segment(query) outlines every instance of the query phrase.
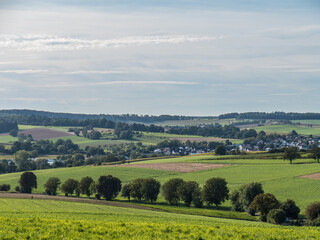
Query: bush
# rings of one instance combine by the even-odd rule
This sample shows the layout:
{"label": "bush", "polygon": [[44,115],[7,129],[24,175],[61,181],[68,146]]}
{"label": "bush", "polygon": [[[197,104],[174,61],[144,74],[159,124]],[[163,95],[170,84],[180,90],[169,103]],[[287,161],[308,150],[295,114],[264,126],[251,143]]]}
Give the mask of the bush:
{"label": "bush", "polygon": [[10,184],[1,184],[0,187],[0,191],[10,191],[10,186],[11,188]]}
{"label": "bush", "polygon": [[177,190],[180,185],[184,182],[183,179],[178,178],[174,178],[169,180],[162,186],[162,194],[167,202],[169,202],[170,205],[178,205],[179,200],[180,202],[180,197]]}
{"label": "bush", "polygon": [[203,199],[207,204],[208,205],[214,204],[217,206],[224,202],[224,201],[228,199],[229,195],[229,190],[227,186],[227,182],[222,178],[212,178],[208,180],[207,180],[204,186],[202,191]]}
{"label": "bush", "polygon": [[274,224],[281,224],[285,222],[286,218],[286,214],[284,210],[280,209],[274,209],[270,210],[270,211],[267,216],[267,222]]}
{"label": "bush", "polygon": [[305,214],[308,219],[312,221],[317,219],[320,218],[320,202],[315,202],[313,203],[308,206],[307,207],[305,211]]}
{"label": "bush", "polygon": [[296,206],[295,202],[293,200],[289,199],[282,203],[281,202],[280,209],[281,209],[285,211],[287,217],[293,219],[298,219],[298,216],[300,212],[300,208]]}

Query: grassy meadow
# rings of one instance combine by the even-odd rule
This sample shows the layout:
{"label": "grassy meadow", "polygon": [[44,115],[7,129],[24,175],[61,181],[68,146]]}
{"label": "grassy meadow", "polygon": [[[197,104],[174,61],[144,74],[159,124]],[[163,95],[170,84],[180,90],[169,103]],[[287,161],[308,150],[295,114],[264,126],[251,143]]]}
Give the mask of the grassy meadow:
{"label": "grassy meadow", "polygon": [[[315,163],[314,160],[308,159],[295,160],[291,166],[288,161],[284,161],[280,159],[231,159],[218,157],[211,155],[204,155],[202,156],[189,156],[185,157],[161,159],[142,161],[129,164],[154,163],[176,163],[187,162],[223,164],[231,164],[225,167],[185,173],[135,167],[122,167],[110,165],[98,166],[87,166],[41,170],[34,171],[38,179],[38,188],[33,191],[37,193],[44,193],[44,188],[43,186],[49,177],[58,177],[63,182],[69,178],[73,178],[79,180],[85,176],[90,176],[96,180],[102,175],[112,175],[117,177],[124,183],[129,182],[136,178],[143,177],[153,177],[160,181],[162,184],[171,178],[182,178],[187,181],[196,181],[202,186],[208,178],[219,177],[225,178],[231,191],[238,188],[243,184],[249,183],[254,181],[261,182],[265,191],[274,194],[279,200],[283,201],[289,198],[295,200],[298,206],[303,210],[309,204],[320,199],[320,192],[315,190],[319,187],[319,180],[315,180],[302,178],[299,176],[320,172],[320,164]],[[0,174],[0,184],[6,183],[11,185],[13,190],[18,184],[18,180],[21,173]],[[165,203],[163,197],[160,194],[158,201],[161,204]],[[222,205],[225,207],[231,207],[229,200]]]}
{"label": "grassy meadow", "polygon": [[269,126],[264,126],[254,127],[252,128],[259,132],[260,131],[264,131],[269,134],[272,133],[286,134],[292,132],[292,130],[295,130],[298,134],[303,135],[307,135],[320,136],[320,128],[318,127],[311,127],[295,125],[267,125]]}
{"label": "grassy meadow", "polygon": [[0,238],[4,239],[122,239],[318,239],[320,236],[320,232],[317,228],[303,227],[291,227],[279,226],[258,222],[235,220],[161,212],[98,205],[82,203],[66,202],[47,200],[25,199],[5,199],[0,199]]}

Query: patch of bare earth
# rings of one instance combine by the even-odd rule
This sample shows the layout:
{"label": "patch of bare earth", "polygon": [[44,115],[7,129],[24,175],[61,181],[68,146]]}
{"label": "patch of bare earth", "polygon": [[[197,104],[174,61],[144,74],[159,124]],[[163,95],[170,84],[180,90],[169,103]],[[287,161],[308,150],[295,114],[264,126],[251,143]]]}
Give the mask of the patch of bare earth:
{"label": "patch of bare earth", "polygon": [[313,173],[315,174],[310,174],[301,176],[299,177],[310,179],[320,180],[320,173]]}
{"label": "patch of bare earth", "polygon": [[73,134],[71,133],[59,131],[51,129],[43,128],[35,128],[31,129],[28,129],[20,131],[19,130],[19,134],[23,133],[23,134],[27,135],[31,134],[34,140],[41,140],[46,139],[63,137],[68,136],[73,136]]}
{"label": "patch of bare earth", "polygon": [[204,138],[206,137],[202,138],[198,138],[186,137],[171,137],[168,139],[173,140],[177,140],[182,142],[186,142],[188,140],[192,142],[204,142],[202,141],[211,142],[219,142],[227,140],[233,141],[237,139],[230,139],[218,138],[210,137]]}
{"label": "patch of bare earth", "polygon": [[146,164],[129,164],[115,165],[113,166],[122,167],[129,167],[144,168],[160,170],[172,171],[185,173],[190,172],[205,170],[230,166],[230,164],[220,164],[200,163],[150,163]]}

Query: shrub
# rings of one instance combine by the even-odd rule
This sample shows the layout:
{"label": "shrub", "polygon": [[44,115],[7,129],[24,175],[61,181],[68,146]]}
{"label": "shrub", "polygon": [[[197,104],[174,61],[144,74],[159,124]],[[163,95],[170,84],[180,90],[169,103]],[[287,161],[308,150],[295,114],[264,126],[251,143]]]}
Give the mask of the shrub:
{"label": "shrub", "polygon": [[162,194],[167,202],[169,202],[170,205],[177,205],[180,199],[180,197],[177,190],[180,185],[184,182],[183,179],[178,178],[174,178],[169,180],[162,186]]}
{"label": "shrub", "polygon": [[315,202],[313,203],[308,206],[307,207],[305,211],[305,214],[309,221],[310,220],[312,221],[315,220],[320,217],[320,202]]}
{"label": "shrub", "polygon": [[287,217],[293,219],[298,219],[298,216],[300,212],[300,208],[296,206],[295,202],[293,200],[289,199],[282,203],[281,202],[280,209],[281,209],[285,211]]}
{"label": "shrub", "polygon": [[274,209],[270,210],[270,211],[267,216],[267,220],[269,223],[276,224],[281,224],[285,222],[286,218],[286,214],[284,210],[280,209]]}
{"label": "shrub", "polygon": [[10,186],[11,188],[10,184],[1,184],[0,187],[0,191],[10,191]]}
{"label": "shrub", "polygon": [[224,201],[228,199],[229,195],[229,190],[227,186],[227,182],[222,178],[212,178],[208,180],[207,180],[204,186],[202,191],[203,199],[207,204],[208,205],[214,204],[217,206],[224,202]]}

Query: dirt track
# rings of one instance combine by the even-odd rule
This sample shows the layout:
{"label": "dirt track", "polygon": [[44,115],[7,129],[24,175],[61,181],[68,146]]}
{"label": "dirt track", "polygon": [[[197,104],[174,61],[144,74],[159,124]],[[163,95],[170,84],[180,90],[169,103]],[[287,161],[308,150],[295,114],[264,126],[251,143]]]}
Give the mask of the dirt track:
{"label": "dirt track", "polygon": [[300,176],[302,178],[312,179],[316,180],[320,180],[320,173],[313,173],[315,174],[311,174]]}
{"label": "dirt track", "polygon": [[124,203],[112,201],[100,200],[83,198],[71,197],[57,196],[53,196],[37,194],[33,194],[13,193],[7,193],[1,192],[0,194],[0,198],[10,198],[31,199],[35,199],[54,200],[65,201],[69,202],[88,203],[92,204],[105,205],[117,207],[131,208],[138,209],[156,211],[162,211],[160,210],[144,206],[133,204]]}
{"label": "dirt track", "polygon": [[201,163],[148,163],[144,164],[128,164],[114,165],[112,166],[121,167],[129,167],[144,168],[162,170],[180,172],[186,173],[187,172],[191,172],[205,170],[223,167],[230,166],[230,164],[221,164]]}

